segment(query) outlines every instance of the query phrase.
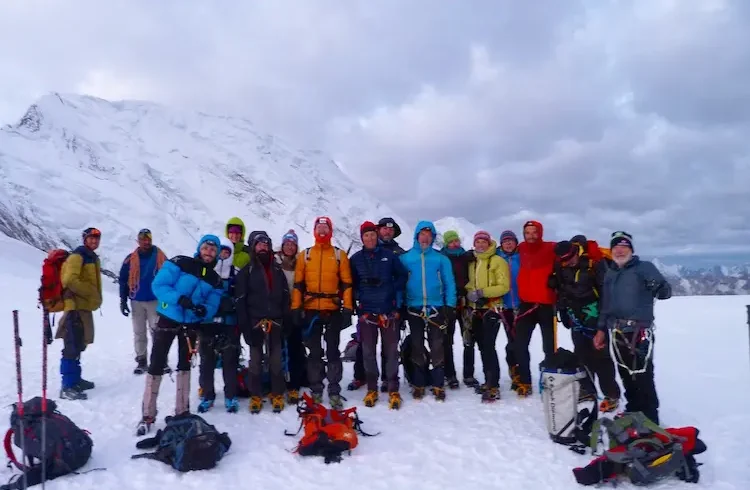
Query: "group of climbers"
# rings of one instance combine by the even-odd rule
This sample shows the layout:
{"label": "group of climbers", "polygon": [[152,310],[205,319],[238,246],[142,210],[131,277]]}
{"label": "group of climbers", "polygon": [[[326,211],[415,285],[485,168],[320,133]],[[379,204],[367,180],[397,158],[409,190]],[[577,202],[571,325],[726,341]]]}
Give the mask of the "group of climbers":
{"label": "group of climbers", "polygon": [[[608,250],[580,235],[559,243],[544,241],[541,222],[525,222],[522,243],[510,229],[500,234],[500,246],[485,230],[474,234],[472,250],[464,250],[457,232],[445,231],[443,249],[434,248],[437,232],[433,223],[422,220],[414,231],[412,248],[406,253],[395,240],[402,231],[392,218],[361,224],[362,249],[350,256],[331,243],[334,229],[331,219],[322,216],[314,221],[314,245],[301,251],[293,229],[283,236],[280,249],[274,253],[271,238],[263,231],[251,232],[245,245],[245,224],[238,218],[230,219],[223,237],[203,235],[193,256],[166,257],[152,242],[151,232],[145,228],[137,234],[138,247],[124,259],[120,273],[121,312],[133,320],[136,373],[147,371],[142,424],[147,429],[156,417],[156,402],[171,343],[178,338],[176,414],[189,411],[191,358],[199,351],[201,360],[199,412],[212,408],[216,397],[213,385],[217,353],[222,359],[225,405],[229,412],[237,412],[237,374],[242,337],[250,348],[248,385],[251,411],[257,413],[263,406],[262,374],[265,368],[270,372],[270,401],[275,412],[283,409],[285,403],[297,403],[301,387],[308,385],[316,402],[322,400],[325,379],[331,407],[342,408],[340,335],[356,313],[359,345],[351,391],[366,385],[365,405],[375,405],[381,392],[388,392],[390,408],[400,408],[399,373],[401,332],[408,327],[411,396],[420,400],[429,385],[436,400],[445,400],[445,388],[459,388],[453,356],[453,341],[458,321],[464,348],[463,381],[490,402],[500,398],[500,363],[495,345],[501,326],[506,333],[505,357],[514,392],[523,397],[531,395],[530,339],[537,324],[541,329],[544,355],[551,355],[557,349],[557,320],[570,329],[577,357],[598,380],[603,396],[602,411],[616,410],[621,395],[613,367],[617,364],[630,411],[639,410],[658,422],[658,402],[653,375],[653,301],[671,297],[670,285],[652,264],[633,255],[633,238],[625,232],[614,233]],[[83,245],[71,253],[62,267],[61,278],[66,291],[64,315],[56,336],[65,340],[61,363],[62,398],[83,399],[94,384],[81,378],[80,354],[93,340],[93,312],[101,303],[101,272],[96,252],[101,234],[91,227],[83,232]],[[481,385],[474,375],[474,345],[479,349],[485,381]],[[154,339],[149,359],[147,351],[148,331]],[[588,391],[581,396],[589,399],[597,394]],[[376,352],[381,343],[380,370]]]}

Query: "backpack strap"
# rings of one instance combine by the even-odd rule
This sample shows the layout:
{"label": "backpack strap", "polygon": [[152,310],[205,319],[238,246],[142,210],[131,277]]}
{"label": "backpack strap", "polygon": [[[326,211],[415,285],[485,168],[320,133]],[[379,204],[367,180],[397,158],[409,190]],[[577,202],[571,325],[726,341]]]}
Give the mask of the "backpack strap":
{"label": "backpack strap", "polygon": [[10,462],[16,466],[19,470],[24,471],[27,469],[23,464],[19,463],[12,449],[11,441],[14,432],[12,428],[7,430],[4,439],[4,447],[8,458]]}

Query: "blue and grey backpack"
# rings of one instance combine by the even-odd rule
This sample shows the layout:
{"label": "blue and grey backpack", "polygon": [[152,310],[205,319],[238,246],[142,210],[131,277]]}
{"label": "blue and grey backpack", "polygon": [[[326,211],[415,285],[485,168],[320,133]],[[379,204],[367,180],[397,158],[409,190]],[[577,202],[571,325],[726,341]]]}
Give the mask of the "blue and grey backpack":
{"label": "blue and grey backpack", "polygon": [[154,437],[141,440],[135,445],[139,449],[157,448],[154,452],[135,455],[131,459],[153,459],[169,465],[181,472],[210,469],[216,466],[231,446],[231,440],[226,432],[221,433],[213,426],[197,415],[187,413],[176,416],[167,416],[165,420],[166,424],[165,429],[160,429]]}

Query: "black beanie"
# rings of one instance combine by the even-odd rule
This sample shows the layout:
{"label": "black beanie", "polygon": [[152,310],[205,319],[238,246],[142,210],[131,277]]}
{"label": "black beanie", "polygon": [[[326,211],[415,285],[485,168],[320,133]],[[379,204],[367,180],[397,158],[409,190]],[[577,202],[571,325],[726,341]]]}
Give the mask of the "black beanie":
{"label": "black beanie", "polygon": [[564,261],[570,259],[575,253],[573,244],[569,241],[559,241],[555,246],[554,251],[557,257]]}

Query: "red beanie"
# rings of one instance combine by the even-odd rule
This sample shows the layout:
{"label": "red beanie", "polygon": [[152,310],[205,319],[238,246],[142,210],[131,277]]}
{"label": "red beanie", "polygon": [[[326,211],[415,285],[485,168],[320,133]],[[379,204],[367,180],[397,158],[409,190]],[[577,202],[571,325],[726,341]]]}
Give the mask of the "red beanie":
{"label": "red beanie", "polygon": [[362,237],[366,232],[373,231],[377,233],[378,229],[376,225],[372,222],[368,221],[366,221],[361,224],[360,229],[360,237]]}
{"label": "red beanie", "polygon": [[478,239],[486,240],[488,243],[491,242],[491,237],[490,235],[487,231],[481,230],[477,232],[476,232],[473,239],[475,243]]}

